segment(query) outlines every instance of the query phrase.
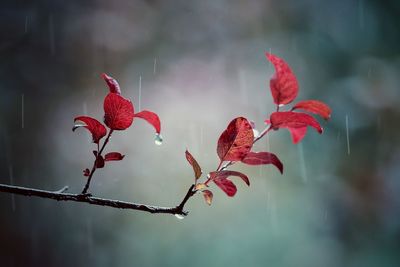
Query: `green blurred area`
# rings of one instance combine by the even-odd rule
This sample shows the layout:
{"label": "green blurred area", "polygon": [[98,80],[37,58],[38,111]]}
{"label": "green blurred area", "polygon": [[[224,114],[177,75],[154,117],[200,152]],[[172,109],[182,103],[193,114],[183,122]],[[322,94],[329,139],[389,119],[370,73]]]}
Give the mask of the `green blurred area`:
{"label": "green blurred area", "polygon": [[12,195],[0,192],[0,266],[275,266],[399,266],[400,232],[400,168],[399,123],[400,77],[399,24],[400,6],[398,1],[341,0],[337,1],[160,1],[126,1],[14,1],[0,6],[0,182],[55,191],[69,184],[71,192],[80,192],[85,182],[81,171],[92,164],[94,147],[85,131],[72,132],[73,117],[86,113],[101,120],[103,115],[102,101],[108,90],[99,75],[104,71],[119,80],[124,95],[133,101],[136,111],[148,108],[161,116],[164,145],[154,146],[154,130],[142,121],[135,121],[131,129],[114,134],[108,149],[126,154],[124,161],[111,163],[95,175],[90,191],[97,196],[167,206],[177,205],[192,182],[192,170],[185,160],[184,150],[188,148],[207,174],[218,166],[216,144],[219,136],[233,117],[244,116],[255,122],[258,129],[262,130],[264,121],[274,109],[268,85],[274,70],[264,57],[264,52],[269,51],[283,58],[290,64],[300,83],[298,100],[317,99],[326,102],[334,110],[329,122],[320,120],[325,131],[321,136],[311,129],[301,144],[293,145],[287,130],[275,131],[256,145],[256,150],[268,150],[278,155],[285,167],[283,176],[272,166],[252,167],[236,164],[231,168],[246,173],[252,182],[249,188],[237,179],[238,194],[232,199],[213,186],[214,202],[209,208],[199,194],[188,202],[189,215],[183,221],[168,215],[157,215]]}

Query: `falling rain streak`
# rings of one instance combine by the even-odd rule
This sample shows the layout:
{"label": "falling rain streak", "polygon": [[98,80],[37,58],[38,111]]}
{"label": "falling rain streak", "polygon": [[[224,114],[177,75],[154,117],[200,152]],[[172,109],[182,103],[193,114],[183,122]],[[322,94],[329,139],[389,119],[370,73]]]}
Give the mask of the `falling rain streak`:
{"label": "falling rain streak", "polygon": [[24,94],[22,94],[21,97],[21,128],[24,129]]}
{"label": "falling rain streak", "polygon": [[154,60],[153,72],[154,76],[156,74],[156,70],[157,60],[155,57]]}
{"label": "falling rain streak", "polygon": [[347,114],[345,118],[346,122],[346,129],[347,145],[347,154],[350,155],[350,147],[349,132],[349,123],[348,116]]}
{"label": "falling rain streak", "polygon": [[142,77],[140,74],[139,81],[139,88],[138,103],[138,110],[141,111],[141,93],[142,81]]}
{"label": "falling rain streak", "polygon": [[303,182],[306,183],[307,183],[308,179],[307,175],[307,171],[305,161],[304,155],[303,144],[300,142],[298,145],[298,149],[300,161],[301,174]]}

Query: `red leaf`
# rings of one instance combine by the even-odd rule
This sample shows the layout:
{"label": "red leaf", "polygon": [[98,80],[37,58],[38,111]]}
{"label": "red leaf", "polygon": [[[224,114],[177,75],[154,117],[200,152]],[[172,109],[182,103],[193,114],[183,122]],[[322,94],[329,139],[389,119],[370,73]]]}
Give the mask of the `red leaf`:
{"label": "red leaf", "polygon": [[267,152],[249,152],[246,156],[246,157],[242,159],[242,162],[249,165],[254,165],[271,164],[275,165],[279,170],[282,174],[283,172],[283,165],[279,159],[275,154]]}
{"label": "red leaf", "polygon": [[115,93],[109,93],[106,97],[104,101],[104,109],[105,113],[104,120],[105,124],[112,130],[124,130],[128,128],[132,124],[134,115],[134,109],[133,105],[130,100],[126,99],[123,97]]}
{"label": "red leaf", "polygon": [[217,153],[221,161],[238,161],[245,157],[248,152],[250,151],[253,144],[254,136],[252,128],[248,120],[242,117],[238,117],[231,121],[228,126],[226,130],[222,133],[218,141],[217,149]]}
{"label": "red leaf", "polygon": [[88,176],[90,175],[90,171],[87,167],[83,172],[83,175],[87,177]]}
{"label": "red leaf", "polygon": [[221,178],[213,180],[216,185],[230,197],[232,197],[236,194],[237,190],[237,189],[234,183],[228,179],[226,178]]}
{"label": "red leaf", "polygon": [[159,134],[161,130],[161,125],[160,120],[157,114],[153,112],[145,110],[141,111],[141,112],[134,114],[134,117],[137,117],[145,120],[154,127],[157,134]]}
{"label": "red leaf", "polygon": [[277,105],[281,105],[290,103],[297,97],[298,91],[298,83],[296,78],[294,74],[286,62],[280,58],[270,53],[266,53],[267,58],[274,66],[276,71],[274,75],[270,81],[270,87],[271,91],[274,101]]}
{"label": "red leaf", "polygon": [[249,187],[250,183],[248,177],[244,174],[240,172],[236,171],[226,170],[222,170],[224,171],[220,171],[210,172],[210,176],[212,180],[220,179],[224,179],[230,176],[235,176],[240,177]]}
{"label": "red leaf", "polygon": [[89,130],[92,135],[93,142],[95,143],[99,143],[99,140],[106,135],[107,131],[104,125],[97,120],[91,117],[85,116],[79,116],[74,119],[74,126],[72,130],[75,131],[78,127],[83,127]]}
{"label": "red leaf", "polygon": [[[275,112],[271,114],[270,121],[272,127],[276,130],[280,128],[303,128],[307,126],[310,126],[316,129],[321,134],[323,130],[319,123],[311,116],[307,114],[289,111],[287,112]],[[303,129],[296,132],[295,134],[297,137],[292,139],[296,141],[298,137],[303,137],[305,133]]]}
{"label": "red leaf", "polygon": [[195,176],[195,180],[199,179],[202,173],[202,171],[200,165],[198,163],[188,150],[186,150],[185,153],[187,161],[189,162],[192,167],[194,171]]}
{"label": "red leaf", "polygon": [[296,144],[300,142],[304,137],[305,136],[307,131],[307,127],[306,126],[304,127],[296,128],[292,128],[288,127],[287,129],[288,129],[291,135],[293,143]]}
{"label": "red leaf", "polygon": [[96,168],[103,168],[105,166],[105,162],[103,157],[101,155],[96,157],[96,162],[95,160],[96,164]]}
{"label": "red leaf", "polygon": [[212,192],[208,190],[206,190],[202,191],[202,192],[205,200],[208,205],[211,205],[213,197],[213,193]]}
{"label": "red leaf", "polygon": [[293,110],[298,109],[302,109],[309,112],[320,115],[320,116],[326,120],[330,119],[331,114],[331,110],[329,106],[324,103],[320,101],[314,100],[304,100],[306,101],[301,101],[296,104],[292,109]]}
{"label": "red leaf", "polygon": [[120,95],[121,94],[121,90],[119,85],[117,81],[113,78],[104,73],[101,75],[103,79],[104,79],[108,86],[111,93],[115,93]]}
{"label": "red leaf", "polygon": [[104,161],[118,161],[122,160],[125,156],[118,152],[109,152],[111,153],[107,153],[104,158]]}

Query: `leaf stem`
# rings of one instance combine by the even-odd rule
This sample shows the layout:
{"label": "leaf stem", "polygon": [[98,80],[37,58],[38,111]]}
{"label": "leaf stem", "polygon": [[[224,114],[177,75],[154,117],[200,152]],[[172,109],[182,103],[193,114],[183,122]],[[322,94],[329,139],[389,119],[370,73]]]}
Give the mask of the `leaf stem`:
{"label": "leaf stem", "polygon": [[81,193],[82,195],[87,194],[93,175],[97,168],[96,166],[97,162],[97,158],[101,156],[101,154],[105,148],[105,147],[109,141],[110,138],[113,132],[113,130],[111,129],[108,134],[100,150],[99,149],[99,142],[97,145],[97,154],[95,160],[93,164],[92,170],[90,172],[89,176],[85,185]]}

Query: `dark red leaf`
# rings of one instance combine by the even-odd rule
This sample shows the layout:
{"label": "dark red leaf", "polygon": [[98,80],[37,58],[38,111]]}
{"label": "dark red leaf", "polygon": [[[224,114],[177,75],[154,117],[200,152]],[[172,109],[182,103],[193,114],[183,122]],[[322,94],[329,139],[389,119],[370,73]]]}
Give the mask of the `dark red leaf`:
{"label": "dark red leaf", "polygon": [[90,171],[87,167],[83,172],[83,175],[87,177],[88,176],[90,175]]}
{"label": "dark red leaf", "polygon": [[267,58],[274,66],[276,71],[274,75],[270,81],[270,87],[271,91],[274,101],[277,105],[281,105],[290,103],[297,97],[298,91],[298,83],[296,78],[294,74],[286,62],[280,58],[270,53],[266,53]]}
{"label": "dark red leaf", "polygon": [[186,150],[185,153],[187,161],[189,162],[193,169],[194,170],[195,180],[199,179],[201,177],[202,171],[200,165],[198,163],[188,150]]}
{"label": "dark red leaf", "polygon": [[248,177],[244,174],[240,172],[236,171],[226,170],[222,170],[224,171],[219,171],[211,172],[210,174],[211,180],[221,179],[222,178],[224,179],[230,176],[235,176],[240,177],[249,187],[250,183]]}
{"label": "dark red leaf", "polygon": [[104,101],[104,109],[105,113],[104,120],[105,124],[112,130],[124,130],[128,128],[132,124],[134,115],[134,109],[133,105],[130,100],[126,99],[120,95],[113,93],[109,93],[106,97]]}
{"label": "dark red leaf", "polygon": [[121,90],[119,85],[117,81],[113,78],[104,73],[101,75],[103,79],[104,79],[108,86],[111,93],[115,93],[120,95],[121,94]]}
{"label": "dark red leaf", "polygon": [[122,160],[125,156],[118,152],[109,152],[111,153],[107,153],[104,158],[104,161],[118,161]]}
{"label": "dark red leaf", "polygon": [[202,191],[202,192],[205,200],[208,205],[211,205],[213,197],[213,193],[209,190],[206,190]]}
{"label": "dark red leaf", "polygon": [[228,179],[226,178],[221,178],[213,180],[216,185],[230,197],[232,197],[236,194],[237,190],[237,189],[234,183]]}
{"label": "dark red leaf", "polygon": [[89,130],[92,135],[92,138],[94,143],[98,143],[100,139],[106,135],[107,131],[104,125],[97,120],[91,117],[85,116],[79,116],[74,119],[74,126],[72,130],[75,131],[78,127],[83,127]]}
{"label": "dark red leaf", "polygon": [[242,162],[246,164],[253,165],[272,164],[276,166],[282,174],[283,172],[283,165],[279,159],[275,154],[267,152],[249,152],[246,156],[246,157],[242,159]]}
{"label": "dark red leaf", "polygon": [[145,110],[141,111],[141,112],[134,114],[134,117],[137,117],[143,119],[153,126],[154,127],[157,134],[159,134],[161,130],[161,125],[160,120],[157,114],[153,112]]}
{"label": "dark red leaf", "polygon": [[329,106],[324,103],[320,101],[314,100],[304,100],[306,101],[301,101],[296,104],[291,110],[300,109],[319,115],[326,120],[330,119],[331,114],[331,110]]}
{"label": "dark red leaf", "polygon": [[245,157],[248,152],[250,151],[253,144],[254,137],[253,130],[248,120],[242,117],[238,117],[231,121],[228,126],[226,130],[222,133],[218,141],[217,149],[217,153],[221,161],[238,161]]}
{"label": "dark red leaf", "polygon": [[307,127],[306,126],[304,127],[296,128],[292,128],[288,127],[287,129],[288,129],[291,135],[293,143],[296,144],[300,142],[304,137],[305,136],[307,131]]}
{"label": "dark red leaf", "polygon": [[100,155],[101,156],[97,156],[96,161],[96,168],[102,168],[106,165],[105,164],[104,158]]}
{"label": "dark red leaf", "polygon": [[[323,130],[319,123],[311,116],[307,114],[289,111],[287,112],[276,112],[272,113],[269,121],[272,127],[276,130],[280,128],[302,128],[310,126],[316,129],[321,134]],[[300,137],[304,137],[304,129],[303,129],[295,132],[296,139],[294,138],[292,139],[295,140]],[[293,130],[290,131],[293,132]]]}

